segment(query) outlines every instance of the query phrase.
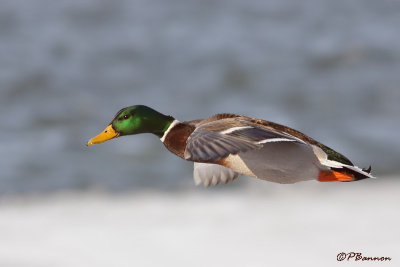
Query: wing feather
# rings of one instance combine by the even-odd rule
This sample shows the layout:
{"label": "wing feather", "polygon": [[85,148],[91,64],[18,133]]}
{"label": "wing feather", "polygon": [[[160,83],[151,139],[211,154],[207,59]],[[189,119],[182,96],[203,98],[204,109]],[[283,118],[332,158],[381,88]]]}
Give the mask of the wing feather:
{"label": "wing feather", "polygon": [[262,148],[269,142],[281,142],[288,141],[304,143],[302,140],[287,133],[279,132],[267,127],[244,120],[240,120],[236,118],[226,118],[199,125],[191,134],[187,140],[184,156],[187,160],[202,162],[215,162],[232,154],[244,153],[248,151]]}
{"label": "wing feather", "polygon": [[194,162],[194,167],[194,176],[193,176],[195,184],[198,185],[202,183],[205,187],[212,185],[218,185],[220,182],[225,184],[236,179],[238,176],[240,174],[226,167],[216,164],[211,164]]}

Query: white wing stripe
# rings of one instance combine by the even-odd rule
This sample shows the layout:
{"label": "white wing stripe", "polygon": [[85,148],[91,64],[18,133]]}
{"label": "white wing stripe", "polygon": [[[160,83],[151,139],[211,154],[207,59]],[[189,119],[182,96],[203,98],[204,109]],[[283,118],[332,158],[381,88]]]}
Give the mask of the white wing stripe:
{"label": "white wing stripe", "polygon": [[228,129],[221,132],[219,133],[223,134],[227,134],[231,133],[235,131],[242,130],[240,129],[255,128],[251,126],[239,126],[237,127],[233,127]]}
{"label": "white wing stripe", "polygon": [[265,139],[258,142],[256,143],[258,144],[262,144],[272,142],[293,142],[298,141],[293,139],[279,138],[268,138],[270,139]]}

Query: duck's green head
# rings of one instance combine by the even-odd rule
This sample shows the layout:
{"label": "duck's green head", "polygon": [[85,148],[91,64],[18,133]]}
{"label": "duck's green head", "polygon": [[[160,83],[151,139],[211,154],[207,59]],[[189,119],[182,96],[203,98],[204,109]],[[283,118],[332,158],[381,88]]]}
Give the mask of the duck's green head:
{"label": "duck's green head", "polygon": [[103,142],[120,136],[137,134],[142,133],[152,133],[161,138],[174,119],[173,117],[164,115],[144,105],[136,105],[121,109],[115,116],[114,118],[104,131],[97,136],[91,139],[87,144],[88,145],[98,144]]}

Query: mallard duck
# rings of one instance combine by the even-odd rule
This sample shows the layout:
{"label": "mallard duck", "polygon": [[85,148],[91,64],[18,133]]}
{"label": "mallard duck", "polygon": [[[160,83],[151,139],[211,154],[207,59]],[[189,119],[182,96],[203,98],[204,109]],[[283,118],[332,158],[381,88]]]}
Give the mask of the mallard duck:
{"label": "mallard duck", "polygon": [[370,173],[372,168],[362,169],[355,166],[348,158],[302,133],[286,126],[264,120],[238,115],[225,113],[215,115],[205,119],[181,122],[170,116],[162,114],[151,108],[143,105],[136,105],[121,109],[104,131],[87,142],[88,146],[101,143],[108,140],[122,136],[143,133],[151,133],[157,136],[169,151],[185,160],[194,162],[194,180],[196,185],[201,183],[205,186],[227,183],[237,178],[239,174],[242,174],[268,181],[285,184],[289,184],[309,180],[316,180],[321,182],[336,181],[355,181],[373,177]]}

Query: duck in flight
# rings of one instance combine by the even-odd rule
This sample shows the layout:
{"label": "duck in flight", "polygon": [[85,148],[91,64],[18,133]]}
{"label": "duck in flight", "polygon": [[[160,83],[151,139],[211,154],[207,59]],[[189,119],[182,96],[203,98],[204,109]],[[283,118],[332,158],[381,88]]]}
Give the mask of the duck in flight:
{"label": "duck in flight", "polygon": [[157,136],[169,151],[185,160],[194,162],[194,180],[196,184],[202,184],[206,186],[230,182],[242,174],[268,181],[285,184],[289,184],[309,180],[316,180],[322,182],[338,181],[345,182],[361,180],[367,178],[374,178],[370,173],[372,168],[364,169],[358,168],[348,158],[302,133],[286,126],[264,120],[228,113],[218,114],[205,119],[181,122],[170,116],[162,114],[151,108],[143,105],[136,105],[121,109],[104,131],[87,142],[88,146],[101,143],[108,140],[122,136],[143,133],[151,133]]}

